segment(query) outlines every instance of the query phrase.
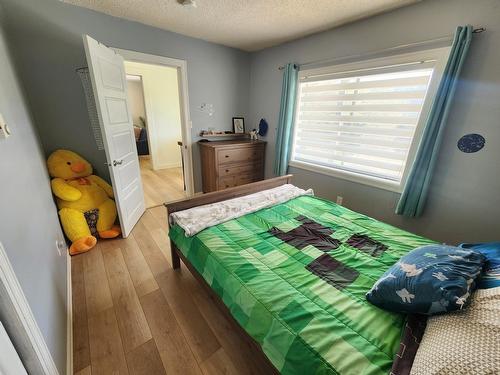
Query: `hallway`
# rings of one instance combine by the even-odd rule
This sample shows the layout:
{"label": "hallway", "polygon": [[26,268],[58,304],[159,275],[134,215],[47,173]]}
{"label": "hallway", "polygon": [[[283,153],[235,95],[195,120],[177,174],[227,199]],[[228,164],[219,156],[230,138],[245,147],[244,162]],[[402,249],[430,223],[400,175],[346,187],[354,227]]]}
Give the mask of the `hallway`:
{"label": "hallway", "polygon": [[172,201],[182,199],[187,197],[186,193],[183,188],[183,179],[182,170],[180,167],[155,170],[152,169],[151,161],[149,157],[141,156],[139,158],[146,208],[149,208],[163,205],[163,203]]}

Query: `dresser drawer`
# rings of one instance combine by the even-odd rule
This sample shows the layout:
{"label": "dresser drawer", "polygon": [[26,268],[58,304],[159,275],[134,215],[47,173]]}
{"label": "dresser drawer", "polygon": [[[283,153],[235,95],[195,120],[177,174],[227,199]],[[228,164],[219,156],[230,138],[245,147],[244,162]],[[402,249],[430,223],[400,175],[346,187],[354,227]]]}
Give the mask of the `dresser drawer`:
{"label": "dresser drawer", "polygon": [[253,182],[260,180],[257,174],[253,174],[251,175],[246,175],[236,176],[236,178],[235,178],[237,186]]}
{"label": "dresser drawer", "polygon": [[219,190],[237,186],[257,181],[261,179],[258,173],[251,174],[222,177],[217,180],[217,189]]}
{"label": "dresser drawer", "polygon": [[229,188],[261,180],[264,178],[265,153],[266,142],[260,140],[254,141],[242,139],[242,140],[199,142],[201,162],[202,182],[202,188],[204,193]]}
{"label": "dresser drawer", "polygon": [[238,162],[249,162],[264,158],[263,157],[263,147],[245,147],[243,148],[233,148],[223,149],[217,150],[217,155],[218,165],[226,164]]}
{"label": "dresser drawer", "polygon": [[235,179],[235,176],[231,176],[229,177],[219,178],[217,181],[217,190],[220,190],[228,188],[237,186]]}
{"label": "dresser drawer", "polygon": [[245,164],[239,164],[225,165],[219,166],[218,171],[218,176],[221,177],[236,175],[245,174],[252,174],[262,170],[263,168],[263,160],[259,160],[259,161],[251,163]]}

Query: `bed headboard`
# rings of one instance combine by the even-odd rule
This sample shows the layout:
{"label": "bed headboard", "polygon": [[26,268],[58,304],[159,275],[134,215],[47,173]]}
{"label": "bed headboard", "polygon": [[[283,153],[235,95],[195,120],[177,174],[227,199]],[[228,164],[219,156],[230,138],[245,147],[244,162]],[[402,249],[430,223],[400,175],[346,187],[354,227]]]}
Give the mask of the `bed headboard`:
{"label": "bed headboard", "polygon": [[264,180],[218,191],[208,193],[200,195],[187,199],[165,204],[168,214],[179,211],[207,204],[215,203],[221,201],[231,199],[280,186],[291,182],[293,176],[290,174],[283,176]]}

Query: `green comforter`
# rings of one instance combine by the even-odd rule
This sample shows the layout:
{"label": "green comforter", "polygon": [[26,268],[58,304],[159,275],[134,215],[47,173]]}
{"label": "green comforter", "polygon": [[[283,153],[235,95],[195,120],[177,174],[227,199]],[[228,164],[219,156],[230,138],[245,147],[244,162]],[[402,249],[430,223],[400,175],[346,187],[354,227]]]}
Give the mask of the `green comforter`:
{"label": "green comforter", "polygon": [[383,273],[403,255],[412,249],[432,242],[347,209],[334,203],[310,196],[304,196],[206,229],[192,237],[185,237],[183,229],[176,225],[168,233],[177,246],[223,301],[239,324],[258,342],[269,359],[282,374],[388,374],[399,342],[404,316],[382,310],[365,301],[365,294]]}

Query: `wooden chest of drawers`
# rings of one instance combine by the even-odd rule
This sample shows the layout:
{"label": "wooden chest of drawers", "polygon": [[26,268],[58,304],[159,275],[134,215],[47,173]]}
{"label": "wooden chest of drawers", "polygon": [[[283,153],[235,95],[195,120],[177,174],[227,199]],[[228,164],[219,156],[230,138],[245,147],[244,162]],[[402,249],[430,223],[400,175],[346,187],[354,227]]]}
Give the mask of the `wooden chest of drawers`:
{"label": "wooden chest of drawers", "polygon": [[258,140],[259,141],[242,140],[244,141],[227,141],[205,142],[199,142],[201,159],[203,186],[203,193],[219,190],[244,184],[264,179],[264,171],[265,149],[266,142]]}

